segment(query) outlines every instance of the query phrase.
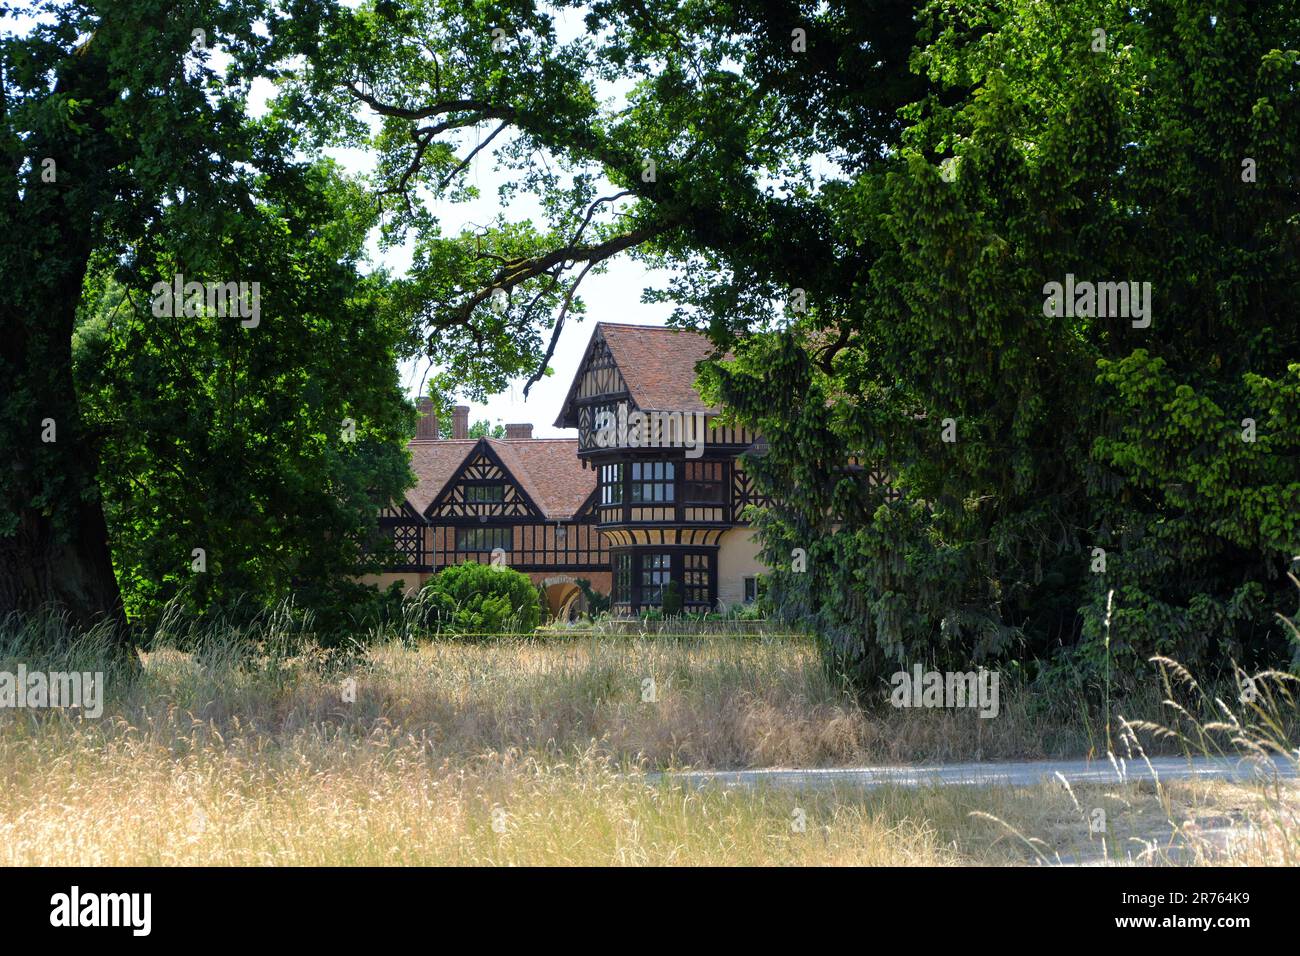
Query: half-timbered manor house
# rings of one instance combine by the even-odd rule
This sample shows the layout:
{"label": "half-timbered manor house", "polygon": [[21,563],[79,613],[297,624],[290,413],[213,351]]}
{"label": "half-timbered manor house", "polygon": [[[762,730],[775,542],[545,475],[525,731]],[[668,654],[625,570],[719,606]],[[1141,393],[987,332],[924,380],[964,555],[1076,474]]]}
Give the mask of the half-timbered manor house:
{"label": "half-timbered manor house", "polygon": [[[379,523],[395,542],[402,564],[370,580],[383,586],[399,578],[412,591],[443,567],[465,561],[503,561],[544,587],[552,613],[563,615],[583,605],[578,578],[611,597],[614,612],[629,613],[660,606],[670,582],[675,582],[686,611],[704,611],[753,600],[760,571],[756,543],[743,515],[746,504],[759,503],[738,458],[755,440],[748,431],[713,425],[718,409],[706,406],[695,388],[696,365],[711,353],[710,342],[701,335],[661,328],[601,322],[595,328],[555,425],[578,430],[577,439],[535,439],[530,424],[507,424],[505,439],[468,439],[468,406],[454,409],[452,437],[442,438],[429,400],[421,400],[418,432],[409,445],[416,482],[402,503],[384,509]],[[670,425],[656,430],[623,427],[640,419]]]}

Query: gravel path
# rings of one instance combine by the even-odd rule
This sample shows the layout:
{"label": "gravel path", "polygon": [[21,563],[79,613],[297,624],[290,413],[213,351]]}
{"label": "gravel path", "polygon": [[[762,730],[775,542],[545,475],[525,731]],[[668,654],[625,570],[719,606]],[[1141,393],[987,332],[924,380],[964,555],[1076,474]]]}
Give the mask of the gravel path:
{"label": "gravel path", "polygon": [[1130,783],[1158,780],[1214,779],[1238,782],[1273,777],[1293,780],[1296,776],[1295,762],[1275,761],[1271,764],[1237,758],[1193,757],[1154,757],[1149,760],[1121,761],[1117,768],[1107,760],[1001,762],[806,769],[767,769],[732,771],[694,771],[647,775],[654,779],[666,778],[698,786],[809,788],[846,787],[872,789],[884,786],[915,787],[938,786],[1034,786],[1064,777],[1071,785]]}

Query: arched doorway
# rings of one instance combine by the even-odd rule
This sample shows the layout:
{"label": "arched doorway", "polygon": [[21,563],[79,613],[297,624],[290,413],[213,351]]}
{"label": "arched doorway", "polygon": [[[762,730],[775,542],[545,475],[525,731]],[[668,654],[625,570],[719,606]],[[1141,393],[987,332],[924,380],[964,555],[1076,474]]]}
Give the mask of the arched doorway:
{"label": "arched doorway", "polygon": [[573,579],[567,576],[558,576],[546,579],[542,582],[546,595],[549,615],[552,620],[561,621],[568,621],[586,610],[587,604],[585,596]]}

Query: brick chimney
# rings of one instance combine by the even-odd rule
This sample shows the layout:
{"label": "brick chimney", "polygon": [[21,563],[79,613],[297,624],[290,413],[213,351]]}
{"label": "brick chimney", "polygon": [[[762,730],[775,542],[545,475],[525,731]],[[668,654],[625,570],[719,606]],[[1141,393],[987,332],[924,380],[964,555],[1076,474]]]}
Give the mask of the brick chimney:
{"label": "brick chimney", "polygon": [[508,423],[505,427],[505,438],[508,440],[528,440],[532,439],[532,433],[533,425],[530,423]]}
{"label": "brick chimney", "polygon": [[465,405],[458,405],[453,408],[453,439],[468,439],[469,419],[470,407]]}
{"label": "brick chimney", "polygon": [[439,437],[439,422],[435,413],[433,401],[426,396],[417,400],[416,404],[419,416],[415,438],[416,441],[436,441]]}

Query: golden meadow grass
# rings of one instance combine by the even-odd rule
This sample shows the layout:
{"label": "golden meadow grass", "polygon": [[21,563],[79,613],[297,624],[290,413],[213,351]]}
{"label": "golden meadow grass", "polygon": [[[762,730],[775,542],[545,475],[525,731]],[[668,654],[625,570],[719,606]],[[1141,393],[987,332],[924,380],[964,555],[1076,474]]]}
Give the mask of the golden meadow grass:
{"label": "golden meadow grass", "polygon": [[[1128,786],[1080,796],[1058,787],[804,792],[697,790],[673,782],[648,782],[645,771],[673,767],[815,766],[894,761],[928,751],[937,759],[1040,755],[1042,734],[1025,701],[1007,700],[1001,733],[970,715],[930,712],[865,712],[822,670],[814,646],[797,637],[511,641],[484,644],[382,645],[347,664],[269,650],[250,659],[221,644],[194,655],[164,648],[149,654],[139,675],[114,678],[103,718],[93,721],[60,712],[0,712],[0,864],[879,864],[894,865],[1169,859],[1179,862],[1294,861],[1296,838],[1284,835],[1223,848],[1197,834],[1225,829],[1218,822],[1285,820],[1289,796],[1271,800],[1253,788],[1203,785]],[[1086,808],[1104,799],[1111,822],[1104,840],[1091,832],[1076,800]],[[63,654],[64,667],[95,655],[83,647]],[[356,680],[356,702],[344,702],[341,684]],[[646,677],[655,679],[655,702],[641,699]],[[807,822],[802,832],[792,826],[797,809]]]}

